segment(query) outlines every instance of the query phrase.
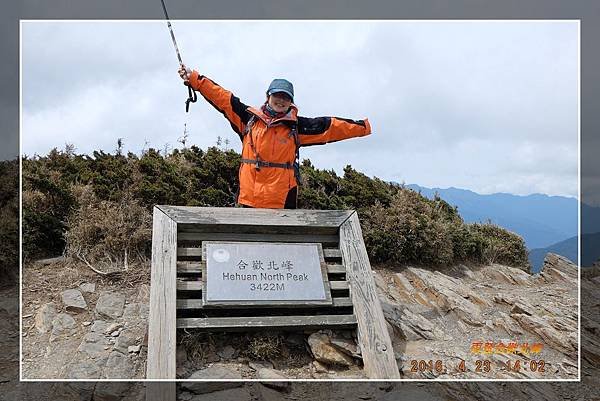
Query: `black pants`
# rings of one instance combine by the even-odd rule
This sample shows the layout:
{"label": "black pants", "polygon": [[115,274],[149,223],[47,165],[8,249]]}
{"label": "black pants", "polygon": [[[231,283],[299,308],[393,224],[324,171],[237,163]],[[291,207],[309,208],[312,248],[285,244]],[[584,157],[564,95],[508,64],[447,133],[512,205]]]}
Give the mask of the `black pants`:
{"label": "black pants", "polygon": [[[297,196],[298,192],[297,190],[297,186],[289,190],[286,199],[284,206],[284,209],[296,209],[297,207]],[[241,204],[242,207],[247,208],[252,208],[252,206]]]}

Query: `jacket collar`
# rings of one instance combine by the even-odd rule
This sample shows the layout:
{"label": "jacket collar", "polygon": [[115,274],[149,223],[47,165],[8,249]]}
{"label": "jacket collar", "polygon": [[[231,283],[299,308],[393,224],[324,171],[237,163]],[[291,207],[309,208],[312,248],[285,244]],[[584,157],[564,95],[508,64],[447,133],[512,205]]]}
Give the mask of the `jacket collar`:
{"label": "jacket collar", "polygon": [[291,103],[290,110],[284,116],[277,118],[273,119],[262,111],[261,108],[249,107],[247,109],[248,111],[256,116],[262,120],[266,124],[272,124],[280,122],[287,121],[297,122],[297,117],[298,111],[297,106]]}

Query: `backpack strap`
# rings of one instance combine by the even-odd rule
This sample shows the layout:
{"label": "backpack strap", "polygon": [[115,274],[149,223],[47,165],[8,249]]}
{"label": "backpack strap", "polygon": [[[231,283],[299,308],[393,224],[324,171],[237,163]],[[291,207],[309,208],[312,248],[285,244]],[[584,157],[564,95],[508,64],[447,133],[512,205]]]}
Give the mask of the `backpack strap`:
{"label": "backpack strap", "polygon": [[294,174],[298,185],[301,185],[299,153],[300,144],[298,134],[298,125],[296,120],[291,125],[289,136],[293,136],[296,150],[295,151],[295,159],[293,163],[277,163],[261,160],[259,155],[255,149],[251,133],[252,127],[258,118],[253,112],[243,131],[243,137],[249,134],[249,143],[254,155],[254,159],[241,159],[241,163],[253,164],[256,170],[260,170],[261,167],[269,167],[290,169],[294,169]]}
{"label": "backpack strap", "polygon": [[298,185],[302,184],[300,173],[300,157],[299,153],[300,143],[298,135],[298,124],[296,120],[291,127],[290,136],[293,135],[296,148],[295,155],[295,159],[293,164],[295,177]]}

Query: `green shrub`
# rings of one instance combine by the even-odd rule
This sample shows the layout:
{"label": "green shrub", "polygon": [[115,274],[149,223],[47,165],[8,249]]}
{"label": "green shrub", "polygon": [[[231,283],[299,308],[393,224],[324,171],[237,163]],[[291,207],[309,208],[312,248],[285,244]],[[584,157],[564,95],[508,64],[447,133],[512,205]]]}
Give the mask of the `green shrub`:
{"label": "green shrub", "polygon": [[465,224],[455,208],[437,196],[433,200],[427,199],[414,191],[402,188],[393,196],[388,207],[378,204],[365,209],[361,215],[361,220],[365,242],[372,262],[382,263],[446,265],[469,261],[479,263],[498,263],[523,267],[528,266],[527,251],[522,238],[500,227],[490,224]]}
{"label": "green shrub", "polygon": [[455,209],[449,208],[443,200],[430,200],[411,190],[401,189],[390,198],[390,204],[386,207],[379,203],[364,210],[360,215],[365,242],[371,259],[375,262],[384,262],[426,264],[438,265],[451,263],[455,261],[453,238],[456,227],[463,224]]}
{"label": "green shrub", "polygon": [[474,236],[479,236],[483,244],[483,248],[481,252],[480,261],[487,263],[498,263],[518,267],[529,268],[528,253],[523,238],[518,235],[491,223],[484,224],[472,224],[469,227]]}
{"label": "green shrub", "polygon": [[69,229],[66,235],[66,253],[70,256],[77,257],[93,265],[100,266],[100,270],[106,271],[117,271],[132,262],[146,259],[150,255],[152,228],[151,214],[128,193],[124,193],[123,198],[118,201],[98,200],[90,186],[82,186],[74,189],[78,196],[78,208],[69,219]]}
{"label": "green shrub", "polygon": [[[138,157],[131,153],[124,155],[118,150],[115,155],[96,150],[92,156],[74,154],[73,147],[68,146],[62,151],[54,149],[45,157],[23,158],[23,246],[25,259],[61,254],[68,242],[69,252],[83,252],[94,260],[106,255],[114,259],[127,248],[128,253],[148,254],[150,243],[150,214],[155,204],[202,206],[234,206],[238,182],[240,153],[211,146],[205,151],[195,146],[174,150],[166,155],[151,148]],[[496,262],[517,266],[527,266],[527,251],[521,238],[499,227],[489,224],[465,224],[456,209],[438,196],[431,200],[414,191],[370,177],[346,165],[342,178],[332,170],[319,170],[306,158],[301,165],[302,183],[299,190],[298,207],[305,209],[353,209],[359,212],[366,245],[372,262],[406,264],[441,265],[467,261],[486,263]],[[115,227],[110,221],[120,221]]]}
{"label": "green shrub", "polygon": [[12,282],[17,276],[18,270],[19,235],[18,222],[19,211],[18,206],[18,160],[12,160],[8,161],[0,161],[0,282]]}

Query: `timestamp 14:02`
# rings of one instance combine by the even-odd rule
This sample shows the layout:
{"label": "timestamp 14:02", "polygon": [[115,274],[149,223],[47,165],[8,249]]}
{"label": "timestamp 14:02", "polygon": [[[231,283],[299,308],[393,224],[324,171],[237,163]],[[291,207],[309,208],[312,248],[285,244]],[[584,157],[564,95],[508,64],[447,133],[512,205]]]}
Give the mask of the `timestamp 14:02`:
{"label": "timestamp 14:02", "polygon": [[[454,369],[455,372],[462,372],[473,371],[477,373],[486,373],[490,372],[494,369],[517,372],[522,370],[526,371],[544,373],[546,364],[544,360],[509,360],[505,362],[497,362],[495,365],[491,360],[483,359],[474,361],[474,366],[468,366],[466,361],[462,360]],[[442,374],[447,372],[446,366],[442,360],[410,360],[410,372],[416,373],[419,372],[434,372],[438,374]]]}

